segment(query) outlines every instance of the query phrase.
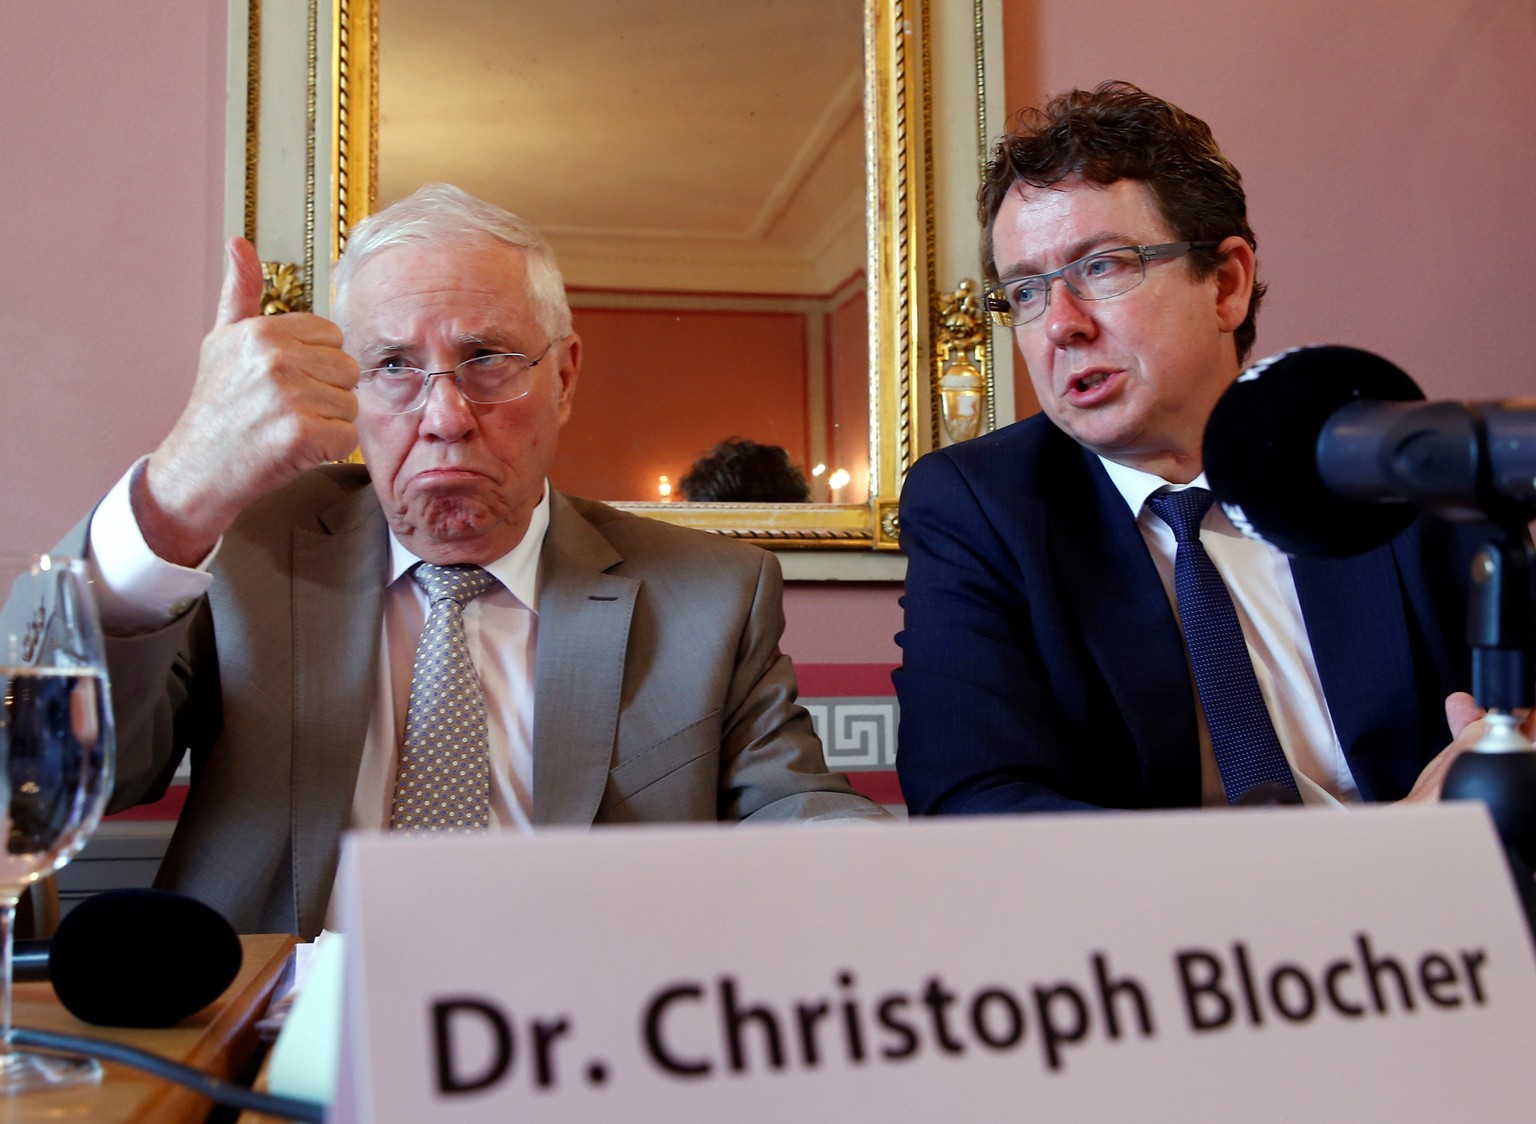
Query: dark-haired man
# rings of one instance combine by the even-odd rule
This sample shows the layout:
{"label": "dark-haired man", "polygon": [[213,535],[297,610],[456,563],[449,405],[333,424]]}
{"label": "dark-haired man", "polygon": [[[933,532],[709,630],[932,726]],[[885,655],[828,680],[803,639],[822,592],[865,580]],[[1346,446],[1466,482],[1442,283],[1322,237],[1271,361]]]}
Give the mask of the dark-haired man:
{"label": "dark-haired man", "polygon": [[1012,330],[1042,407],[1041,415],[921,459],[902,492],[901,539],[909,559],[902,666],[894,676],[902,710],[898,762],[905,797],[915,813],[969,813],[1269,802],[1339,803],[1436,798],[1445,767],[1477,734],[1477,710],[1465,694],[1458,556],[1445,529],[1419,523],[1387,547],[1341,562],[1295,561],[1238,533],[1203,489],[1201,446],[1205,421],[1252,348],[1262,286],[1240,178],[1202,121],[1126,83],[1058,96],[999,143],[979,196],[990,310]]}
{"label": "dark-haired man", "polygon": [[681,491],[689,502],[803,503],[809,499],[809,485],[784,448],[778,445],[762,444],[742,437],[732,437],[720,443],[694,461],[680,482]]}

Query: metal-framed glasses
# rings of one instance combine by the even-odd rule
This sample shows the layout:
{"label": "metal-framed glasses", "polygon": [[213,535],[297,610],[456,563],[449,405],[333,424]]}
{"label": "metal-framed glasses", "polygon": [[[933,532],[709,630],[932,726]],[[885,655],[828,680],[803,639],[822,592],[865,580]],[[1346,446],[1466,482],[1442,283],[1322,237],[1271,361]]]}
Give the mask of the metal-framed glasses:
{"label": "metal-framed glasses", "polygon": [[998,325],[1014,327],[1037,320],[1048,308],[1053,281],[1060,278],[1077,298],[1084,300],[1103,300],[1124,294],[1142,283],[1147,262],[1175,259],[1197,249],[1212,249],[1220,244],[1214,241],[1184,241],[1160,244],[1120,247],[1094,252],[1051,272],[1007,281],[984,297],[984,305]]}
{"label": "metal-framed glasses", "polygon": [[531,371],[551,352],[553,341],[535,359],[519,353],[502,353],[479,356],[461,362],[454,369],[435,372],[409,366],[384,366],[361,371],[355,392],[370,408],[388,415],[407,414],[422,408],[429,397],[432,380],[441,377],[450,378],[466,401],[476,404],[494,404],[516,400],[526,395],[532,386]]}

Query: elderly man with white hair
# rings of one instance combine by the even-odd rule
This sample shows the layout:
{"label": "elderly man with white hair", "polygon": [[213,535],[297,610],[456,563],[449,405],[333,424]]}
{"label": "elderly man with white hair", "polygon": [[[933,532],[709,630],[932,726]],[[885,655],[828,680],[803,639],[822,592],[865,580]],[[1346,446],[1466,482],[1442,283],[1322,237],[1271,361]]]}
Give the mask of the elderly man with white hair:
{"label": "elderly man with white hair", "polygon": [[[336,324],[311,314],[260,317],[261,271],[252,246],[232,239],[215,327],[205,340],[191,401],[159,448],[139,462],[63,545],[90,552],[101,589],[121,747],[115,809],[159,797],[184,754],[191,754],[193,783],[157,882],[213,904],[240,930],[315,933],[324,926],[343,830],[471,830],[690,820],[789,821],[884,815],[827,767],[779,641],[783,626],[780,569],[767,551],[638,517],[554,491],[546,476],[576,388],[581,352],[551,248],[519,218],[448,185],[425,188],[357,225],[336,271]],[[357,446],[366,464],[338,464]]]}

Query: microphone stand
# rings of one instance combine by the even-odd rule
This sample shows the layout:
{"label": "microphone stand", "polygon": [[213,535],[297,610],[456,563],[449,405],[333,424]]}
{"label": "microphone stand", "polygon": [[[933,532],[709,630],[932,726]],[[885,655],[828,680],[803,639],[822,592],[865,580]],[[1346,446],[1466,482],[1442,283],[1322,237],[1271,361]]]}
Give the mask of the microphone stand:
{"label": "microphone stand", "polygon": [[1473,558],[1467,636],[1472,649],[1473,695],[1486,712],[1485,733],[1477,744],[1454,760],[1443,783],[1442,799],[1480,799],[1488,805],[1503,842],[1526,877],[1522,891],[1528,889],[1536,866],[1536,749],[1520,730],[1517,711],[1533,707],[1533,666],[1536,662],[1536,551],[1524,519],[1529,513],[1523,512],[1504,523],[1497,538],[1483,546]]}

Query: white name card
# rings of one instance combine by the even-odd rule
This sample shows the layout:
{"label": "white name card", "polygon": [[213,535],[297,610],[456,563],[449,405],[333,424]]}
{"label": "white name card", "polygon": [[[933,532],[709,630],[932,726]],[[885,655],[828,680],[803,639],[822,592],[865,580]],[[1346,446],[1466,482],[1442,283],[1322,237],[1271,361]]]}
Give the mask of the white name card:
{"label": "white name card", "polygon": [[1536,956],[1489,819],[1479,804],[1422,809],[1284,810],[1038,817],[825,827],[651,828],[446,839],[359,837],[348,840],[342,895],[347,939],[343,1064],[334,1119],[368,1121],[882,1121],[1531,1120],[1536,1104]]}

